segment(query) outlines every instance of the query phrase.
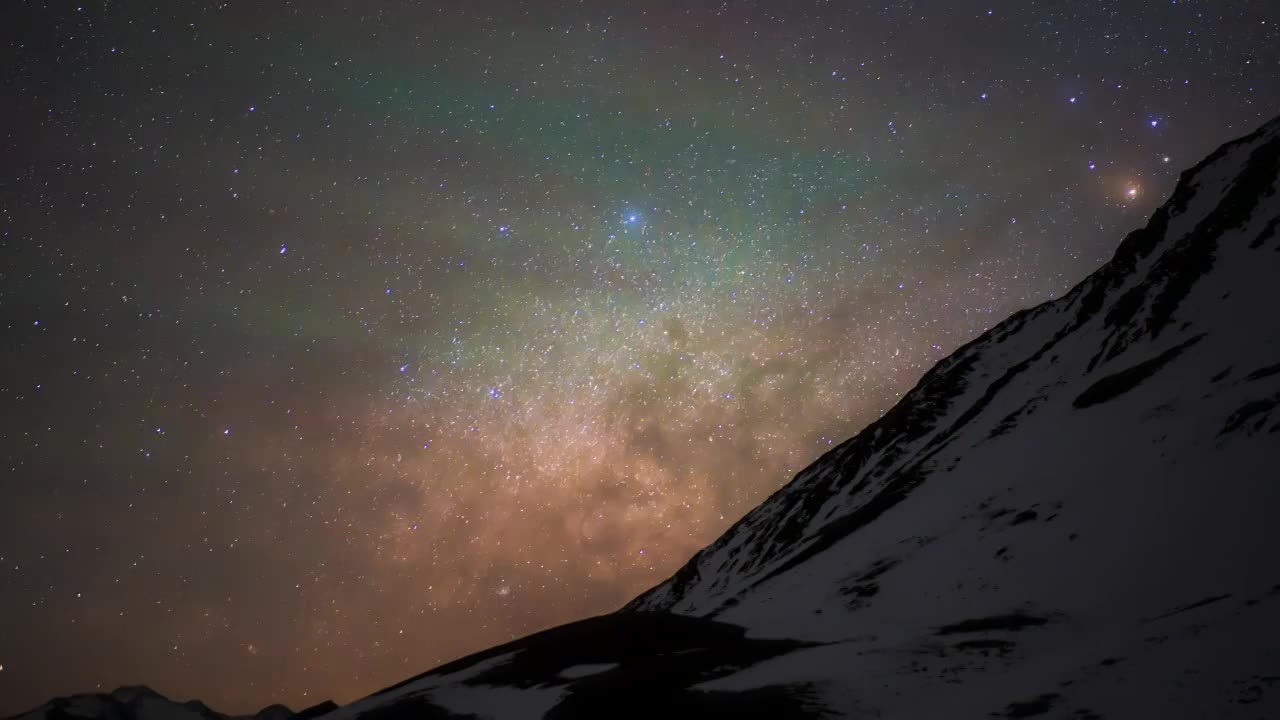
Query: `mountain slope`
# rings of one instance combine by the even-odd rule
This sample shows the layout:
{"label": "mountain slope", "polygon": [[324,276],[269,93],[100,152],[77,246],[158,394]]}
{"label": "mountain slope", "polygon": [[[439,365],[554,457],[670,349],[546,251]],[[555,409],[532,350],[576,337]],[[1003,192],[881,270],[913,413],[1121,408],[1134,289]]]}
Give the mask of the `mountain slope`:
{"label": "mountain slope", "polygon": [[1182,177],[1171,200],[1122,242],[1113,259],[1061,299],[1019,313],[941,362],[884,417],[810,466],[669,579],[612,615],[557,628],[448,665],[334,712],[330,720],[435,717],[644,717],[660,712],[769,717],[1280,717],[1280,643],[1280,581],[1280,353],[1280,195],[1280,120],[1218,150]]}
{"label": "mountain slope", "polygon": [[[1279,276],[1265,245],[1275,248],[1277,206],[1273,195],[1280,143],[1274,124],[1223,148],[1184,175],[1174,196],[1145,227],[1126,238],[1111,262],[1059,300],[1019,313],[940,363],[886,416],[800,473],[792,483],[759,507],[667,582],[633,602],[631,608],[707,614],[752,586],[788,570],[879,516],[952,461],[968,460],[968,452],[1017,427],[1021,432],[999,445],[1018,444],[1027,434],[1031,417],[1074,397],[1073,409],[1083,409],[1122,395],[1212,333],[1195,354],[1232,353],[1246,363],[1254,357],[1276,360],[1277,331],[1270,319],[1256,314],[1280,300],[1266,284]],[[1249,402],[1258,386],[1241,387],[1224,376],[1221,386],[1197,377],[1186,379],[1227,401],[1234,387]],[[1047,419],[1094,423],[1097,411]],[[1179,395],[1170,387],[1148,392],[1172,403]],[[1182,382],[1182,372],[1164,375]],[[1252,313],[1258,322],[1243,322]]]}
{"label": "mountain slope", "polygon": [[1171,200],[1123,241],[1112,260],[1060,299],[1017,314],[939,363],[884,417],[815,462],[667,580],[616,613],[565,625],[459,660],[324,715],[325,720],[422,720],[432,718],[865,717],[1280,718],[1280,446],[1280,125],[1280,119],[1222,148],[1183,175]]}

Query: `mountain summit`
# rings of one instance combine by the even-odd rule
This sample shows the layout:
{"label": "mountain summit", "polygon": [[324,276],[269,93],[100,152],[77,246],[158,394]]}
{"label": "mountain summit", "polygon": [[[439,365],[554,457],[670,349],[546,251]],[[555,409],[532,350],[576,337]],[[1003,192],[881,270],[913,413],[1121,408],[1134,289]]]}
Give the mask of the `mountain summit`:
{"label": "mountain summit", "polygon": [[409,720],[483,717],[616,718],[661,716],[959,718],[1280,717],[1280,428],[1280,125],[1280,119],[1221,148],[1183,175],[1171,199],[1121,243],[1113,259],[1061,298],[1018,313],[940,362],[886,415],[815,462],[667,580],[615,613],[565,625],[459,660],[321,716],[329,720]]}

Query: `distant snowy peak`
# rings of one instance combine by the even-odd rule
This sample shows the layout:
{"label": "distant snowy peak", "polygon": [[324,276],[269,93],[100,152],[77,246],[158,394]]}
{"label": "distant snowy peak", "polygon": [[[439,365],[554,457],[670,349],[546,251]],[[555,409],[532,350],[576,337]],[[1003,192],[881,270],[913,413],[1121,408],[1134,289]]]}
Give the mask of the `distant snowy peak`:
{"label": "distant snowy peak", "polygon": [[123,686],[109,693],[81,694],[55,699],[29,712],[17,716],[12,720],[308,720],[337,708],[333,702],[325,702],[297,713],[282,705],[271,705],[250,716],[230,716],[214,711],[198,700],[179,702],[172,700],[145,686]]}
{"label": "distant snowy peak", "polygon": [[[1088,380],[1072,401],[1078,411],[1103,403],[1138,384],[1196,344],[1234,349],[1231,326],[1230,308],[1218,298],[1191,296],[1227,261],[1248,265],[1256,258],[1274,264],[1280,215],[1275,196],[1280,154],[1280,118],[1248,136],[1223,146],[1195,167],[1183,173],[1171,199],[1154,214],[1147,226],[1125,237],[1113,259],[1061,298],[1016,314],[936,365],[895,407],[856,436],[826,454],[697,555],[674,576],[631,602],[626,609],[711,616],[765,581],[786,572],[860,530],[908,497],[934,470],[961,435],[1004,434],[1066,387]],[[1279,275],[1252,286],[1258,304],[1233,307],[1236,312],[1273,313],[1280,307]],[[1256,421],[1274,417],[1275,398],[1263,393],[1243,411]],[[996,414],[1001,400],[1015,394],[1026,395],[1013,413]],[[1069,354],[1085,364],[1061,362]],[[1236,431],[1246,430],[1243,416]]]}

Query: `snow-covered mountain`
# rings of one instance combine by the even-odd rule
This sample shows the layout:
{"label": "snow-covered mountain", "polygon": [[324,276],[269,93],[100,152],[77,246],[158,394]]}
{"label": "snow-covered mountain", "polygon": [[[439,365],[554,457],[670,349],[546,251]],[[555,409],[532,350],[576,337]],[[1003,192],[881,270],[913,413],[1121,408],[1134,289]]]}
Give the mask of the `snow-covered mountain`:
{"label": "snow-covered mountain", "polygon": [[214,711],[199,701],[176,702],[144,686],[120,687],[110,693],[82,694],[55,699],[29,712],[16,716],[13,720],[308,720],[337,708],[332,702],[322,703],[297,713],[282,705],[271,705],[250,716],[230,716]]}
{"label": "snow-covered mountain", "polygon": [[326,715],[326,720],[407,720],[426,717],[599,718],[663,716],[961,718],[1280,718],[1280,132],[1280,119],[1220,149],[1183,175],[1172,198],[1121,244],[1112,260],[1061,298],[1015,315],[938,364],[889,413],[806,469],[667,580],[617,613],[562,626],[439,668]]}
{"label": "snow-covered mountain", "polygon": [[423,720],[429,718],[851,717],[856,718],[1280,718],[1280,193],[1280,119],[1222,148],[1183,175],[1172,199],[1123,241],[1112,260],[1059,300],[1019,313],[939,363],[890,412],[810,466],[667,580],[616,613],[565,625],[459,660],[322,716],[326,720]]}

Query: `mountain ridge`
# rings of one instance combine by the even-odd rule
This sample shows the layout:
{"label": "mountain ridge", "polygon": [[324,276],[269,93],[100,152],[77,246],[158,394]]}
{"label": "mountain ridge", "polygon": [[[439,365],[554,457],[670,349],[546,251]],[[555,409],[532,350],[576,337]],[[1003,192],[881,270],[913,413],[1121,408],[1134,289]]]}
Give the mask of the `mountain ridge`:
{"label": "mountain ridge", "polygon": [[[1184,171],[1170,200],[1156,210],[1147,225],[1126,235],[1110,260],[1062,296],[1018,312],[960,348],[934,366],[892,408],[853,437],[823,455],[740,520],[667,580],[632,600],[625,608],[635,610],[666,609],[662,595],[691,582],[692,577],[702,576],[698,563],[758,520],[753,516],[792,492],[829,495],[842,477],[833,474],[827,487],[807,488],[804,483],[833,463],[852,465],[874,453],[877,447],[863,448],[889,434],[898,437],[896,430],[919,421],[920,416],[936,410],[935,404],[946,397],[928,397],[933,385],[946,382],[952,375],[964,373],[975,360],[976,351],[1019,329],[1037,315],[1079,300],[1079,311],[1074,321],[1064,326],[1032,356],[1009,369],[1009,374],[989,387],[987,395],[993,395],[1019,372],[1051,349],[1054,344],[1102,311],[1105,294],[1139,269],[1139,263],[1148,258],[1169,231],[1169,221],[1184,214],[1195,194],[1196,176],[1234,150],[1270,136],[1245,169],[1250,182],[1234,186],[1246,197],[1259,198],[1256,175],[1274,174],[1280,158],[1280,117],[1244,137],[1225,143],[1191,169]],[[1105,320],[1108,326],[1120,326],[1138,311],[1144,285],[1135,285],[1113,305]],[[895,504],[902,496],[879,495],[865,506],[861,516],[849,516],[847,526],[837,529],[841,537]],[[1178,284],[1172,292],[1159,296],[1159,313],[1153,316],[1147,328],[1154,338],[1165,328],[1176,305],[1175,295],[1186,291]],[[1197,231],[1194,246],[1198,251],[1193,258],[1176,257],[1179,266],[1208,263],[1212,248],[1205,235],[1225,229],[1216,223],[1206,231]],[[990,398],[986,396],[940,435],[947,435],[976,416]],[[1128,343],[1117,341],[1105,355],[1102,351],[1089,362],[1090,372],[1104,360],[1112,360]],[[829,537],[801,550],[797,563],[837,539]],[[1227,198],[1233,207],[1232,220],[1242,220],[1237,198]],[[898,492],[909,492],[910,479],[895,488]],[[789,524],[783,531],[797,532],[797,528]],[[1256,203],[1242,209],[1246,216]],[[760,562],[759,547],[752,561]],[[785,535],[780,543],[795,539]],[[1267,225],[1274,234],[1275,222]]]}
{"label": "mountain ridge", "polygon": [[[648,717],[659,712],[760,717],[1110,716],[1251,717],[1280,710],[1280,653],[1256,639],[1280,633],[1280,563],[1266,549],[1280,544],[1268,511],[1280,507],[1274,435],[1280,431],[1280,335],[1265,309],[1279,306],[1276,181],[1280,168],[1280,119],[1218,149],[1182,176],[1170,200],[1120,243],[1112,259],[1062,297],[1017,313],[940,362],[880,420],[817,460],[669,578],[615,613],[545,631],[414,677],[335,712],[329,719],[399,720],[412,717]],[[640,643],[654,656],[637,660],[624,649]],[[653,661],[672,665],[655,677]],[[1208,480],[1233,482],[1220,492]]]}
{"label": "mountain ridge", "polygon": [[175,701],[144,685],[125,685],[106,693],[82,693],[56,698],[32,710],[13,716],[14,720],[83,720],[87,718],[101,718],[105,720],[308,720],[336,709],[337,705],[330,701],[325,701],[297,712],[281,704],[270,704],[250,715],[229,715],[215,711],[199,700]]}

